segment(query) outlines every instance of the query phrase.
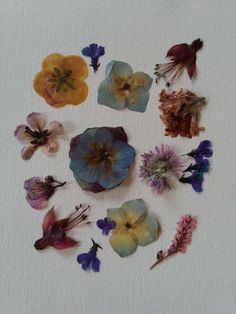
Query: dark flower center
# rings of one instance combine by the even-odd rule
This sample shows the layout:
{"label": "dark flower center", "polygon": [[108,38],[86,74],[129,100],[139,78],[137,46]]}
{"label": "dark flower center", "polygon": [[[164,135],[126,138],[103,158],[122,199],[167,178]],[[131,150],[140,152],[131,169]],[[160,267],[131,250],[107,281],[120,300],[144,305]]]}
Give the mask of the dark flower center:
{"label": "dark flower center", "polygon": [[63,229],[58,223],[54,223],[51,228],[50,233],[50,239],[53,241],[61,240],[65,235],[65,231]]}
{"label": "dark flower center", "polygon": [[129,229],[133,226],[128,222],[125,224],[125,226],[128,230]]}
{"label": "dark flower center", "polygon": [[50,134],[47,129],[43,130],[38,130],[32,131],[28,126],[26,127],[25,128],[25,133],[29,134],[33,138],[30,143],[37,146],[41,146],[45,145],[48,141],[48,138]]}
{"label": "dark flower center", "polygon": [[51,83],[54,88],[55,86],[56,92],[60,92],[62,90],[65,92],[67,92],[69,87],[69,89],[73,89],[75,88],[73,84],[74,82],[74,80],[72,76],[72,70],[54,68],[54,70],[51,75],[51,78],[47,81]]}
{"label": "dark flower center", "polygon": [[129,90],[130,89],[130,85],[127,83],[125,83],[123,87],[123,90]]}

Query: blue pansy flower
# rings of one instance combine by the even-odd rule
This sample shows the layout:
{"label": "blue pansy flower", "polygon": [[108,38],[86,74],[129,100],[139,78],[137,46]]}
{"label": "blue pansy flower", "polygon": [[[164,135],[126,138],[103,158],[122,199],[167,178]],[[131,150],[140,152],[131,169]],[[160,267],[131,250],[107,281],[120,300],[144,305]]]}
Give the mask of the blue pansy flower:
{"label": "blue pansy flower", "polygon": [[97,220],[97,224],[96,222],[98,228],[102,230],[102,234],[104,235],[108,235],[110,231],[111,230],[115,228],[116,226],[116,225],[115,221],[112,220],[106,217],[107,218]]}
{"label": "blue pansy flower", "polygon": [[119,110],[125,107],[132,111],[145,112],[146,108],[149,98],[149,91],[151,87],[153,79],[147,74],[142,72],[134,72],[129,64],[119,61],[112,61],[106,66],[105,73],[105,80],[100,83],[98,90],[98,103]]}
{"label": "blue pansy flower", "polygon": [[195,164],[189,164],[191,165],[182,172],[190,172],[197,171],[199,173],[205,173],[209,171],[209,160],[207,159],[203,159],[203,160],[198,162]]}
{"label": "blue pansy flower", "polygon": [[91,267],[94,272],[99,272],[100,268],[100,261],[96,256],[98,248],[101,248],[102,250],[102,247],[96,243],[93,239],[91,239],[93,243],[93,244],[88,253],[83,253],[78,255],[77,258],[77,262],[80,264],[82,264],[82,269],[85,270],[85,271],[90,269]]}
{"label": "blue pansy flower", "polygon": [[107,127],[101,127],[99,128],[89,128],[83,133],[71,139],[69,155],[71,159],[70,166],[75,178],[82,189],[94,192],[95,193],[100,192],[104,190],[113,188],[121,184],[127,177],[129,173],[129,169],[135,158],[135,149],[127,143],[127,135],[122,127],[113,128]]}
{"label": "blue pansy flower", "polygon": [[99,45],[95,43],[91,44],[89,46],[82,49],[82,53],[83,55],[91,58],[91,62],[90,66],[93,67],[95,73],[97,71],[100,65],[99,61],[99,57],[103,56],[105,53],[105,47],[101,46],[97,46]]}
{"label": "blue pansy flower", "polygon": [[198,162],[203,160],[203,156],[204,157],[208,158],[212,156],[213,153],[211,141],[207,140],[204,140],[203,142],[202,140],[197,148],[198,149],[193,150],[189,153],[187,155],[192,157]]}
{"label": "blue pansy flower", "polygon": [[187,177],[182,176],[179,180],[180,182],[185,183],[191,184],[194,191],[198,192],[202,192],[203,174],[203,172],[193,171],[191,175]]}

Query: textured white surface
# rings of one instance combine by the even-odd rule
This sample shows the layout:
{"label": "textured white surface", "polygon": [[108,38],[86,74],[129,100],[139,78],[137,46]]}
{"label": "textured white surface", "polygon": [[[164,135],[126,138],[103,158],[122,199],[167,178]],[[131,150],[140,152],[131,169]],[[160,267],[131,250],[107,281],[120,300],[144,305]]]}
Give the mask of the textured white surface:
{"label": "textured white surface", "polygon": [[[236,250],[235,243],[236,229],[234,172],[235,166],[235,37],[236,2],[229,0],[224,1],[196,0],[94,1],[67,0],[35,1],[1,0],[0,36],[1,56],[1,156],[1,279],[0,312],[4,314],[121,314],[232,314],[236,312]],[[189,151],[203,139],[211,139],[215,148],[211,174],[205,176],[204,193],[197,195],[190,187],[179,184],[173,192],[158,197],[140,181],[137,174],[139,157],[127,183],[112,191],[96,195],[82,191],[74,181],[69,165],[68,151],[70,138],[91,126],[124,126],[129,137],[129,141],[136,149],[138,155],[163,141],[175,145],[181,152]],[[189,42],[199,37],[204,40],[204,47],[198,54],[198,77],[193,83],[184,75],[174,88],[188,88],[208,98],[208,104],[203,112],[201,123],[207,130],[196,139],[165,138],[157,107],[158,94],[163,85],[153,85],[147,111],[143,114],[126,111],[119,112],[96,104],[97,86],[104,76],[104,66],[113,59],[129,62],[135,70],[144,71],[152,75],[154,64],[163,61],[167,49],[176,43]],[[86,202],[93,205],[92,221],[105,215],[107,207],[116,207],[126,200],[142,197],[152,212],[156,212],[162,227],[162,233],[158,241],[144,248],[140,248],[130,257],[122,259],[113,252],[107,240],[96,227],[76,229],[71,233],[83,242],[80,248],[61,252],[50,249],[38,253],[32,246],[41,233],[41,222],[46,211],[36,211],[30,208],[24,198],[23,181],[32,175],[56,175],[58,179],[70,181],[67,187],[54,195],[49,204],[55,206],[61,218],[72,210],[77,203]],[[51,108],[32,89],[32,78],[39,69],[43,58],[54,51],[64,54],[80,54],[80,49],[93,41],[106,46],[106,54],[101,60],[101,67],[95,76],[91,70],[87,82],[89,86],[89,95],[85,103],[77,107],[67,106],[62,109]],[[12,134],[17,124],[24,123],[26,115],[33,111],[46,113],[48,121],[57,120],[64,122],[68,133],[65,140],[60,142],[60,149],[55,157],[49,158],[38,151],[29,162],[22,161],[19,154],[21,147]],[[150,272],[147,268],[154,262],[156,251],[168,245],[180,213],[189,211],[198,217],[198,225],[186,255],[179,254],[163,263]],[[98,253],[101,260],[101,273],[84,273],[76,261],[77,253],[88,250],[91,235],[105,248]]]}

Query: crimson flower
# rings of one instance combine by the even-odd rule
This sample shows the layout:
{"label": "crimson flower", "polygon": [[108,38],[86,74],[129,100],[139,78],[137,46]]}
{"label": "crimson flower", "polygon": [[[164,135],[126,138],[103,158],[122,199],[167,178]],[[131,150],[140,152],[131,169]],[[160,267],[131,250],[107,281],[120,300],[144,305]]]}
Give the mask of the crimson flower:
{"label": "crimson flower", "polygon": [[42,224],[43,232],[43,237],[35,242],[34,246],[36,250],[42,250],[49,246],[53,246],[56,250],[61,250],[76,246],[80,243],[72,238],[66,236],[66,232],[78,225],[82,225],[81,223],[85,224],[89,224],[91,222],[86,222],[88,216],[87,212],[90,208],[88,205],[85,209],[81,204],[80,206],[76,207],[74,212],[73,212],[65,218],[60,220],[56,220],[55,212],[54,211],[54,207],[51,208],[45,216]]}
{"label": "crimson flower", "polygon": [[194,40],[190,45],[185,43],[175,45],[168,50],[166,57],[170,59],[170,62],[162,64],[156,64],[154,73],[156,76],[156,83],[158,83],[159,79],[162,78],[166,81],[166,86],[170,86],[182,73],[185,67],[191,80],[196,73],[196,52],[202,48],[203,44],[202,40],[198,38],[198,39]]}

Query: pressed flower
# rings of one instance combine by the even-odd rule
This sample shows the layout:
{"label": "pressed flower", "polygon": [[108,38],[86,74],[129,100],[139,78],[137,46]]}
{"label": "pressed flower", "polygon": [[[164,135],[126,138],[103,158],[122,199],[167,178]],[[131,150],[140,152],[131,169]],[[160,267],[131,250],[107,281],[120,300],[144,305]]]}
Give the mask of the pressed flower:
{"label": "pressed flower", "polygon": [[90,207],[89,206],[84,208],[81,204],[80,206],[76,207],[74,212],[65,218],[60,220],[56,220],[55,212],[53,206],[45,216],[42,224],[43,232],[43,237],[35,242],[34,246],[36,250],[44,250],[47,246],[51,246],[58,250],[61,250],[76,246],[80,243],[67,236],[66,232],[78,225],[88,224],[91,222],[87,222],[88,215],[87,213]]}
{"label": "pressed flower", "polygon": [[125,107],[132,111],[144,112],[146,108],[149,98],[149,91],[151,87],[153,81],[151,77],[145,73],[141,72],[133,72],[133,71],[130,65],[124,62],[116,61],[112,61],[106,66],[105,73],[105,80],[100,83],[98,90],[98,103],[119,110]]}
{"label": "pressed flower", "polygon": [[204,130],[204,128],[199,126],[200,116],[200,112],[202,108],[206,103],[204,97],[200,97],[195,94],[189,90],[185,91],[181,89],[180,91],[173,91],[169,93],[163,89],[160,94],[160,106],[159,106],[161,113],[160,117],[165,125],[165,135],[168,136],[175,137],[179,135],[184,137],[188,137],[190,138],[194,136],[199,135],[199,132]]}
{"label": "pressed flower", "polygon": [[115,222],[106,217],[104,219],[100,219],[96,221],[98,222],[96,223],[98,228],[102,230],[102,234],[104,235],[108,235],[111,230],[115,228],[116,224]]}
{"label": "pressed flower", "polygon": [[195,164],[189,164],[191,165],[187,167],[183,172],[190,172],[197,171],[199,173],[203,173],[208,172],[209,168],[209,161],[208,159],[204,159],[200,161]]}
{"label": "pressed flower", "polygon": [[202,140],[197,148],[197,149],[191,151],[190,153],[186,154],[187,155],[192,157],[198,162],[202,161],[204,156],[205,157],[208,158],[212,156],[213,153],[212,146],[211,142],[208,140],[204,140],[203,142]]}
{"label": "pressed flower", "polygon": [[82,265],[82,269],[86,271],[90,269],[91,267],[94,272],[99,272],[100,268],[100,260],[96,257],[98,248],[102,249],[102,247],[98,244],[92,239],[91,239],[93,244],[88,253],[83,253],[78,255],[77,258],[77,262]]}
{"label": "pressed flower", "polygon": [[191,45],[184,43],[178,44],[169,49],[166,57],[170,59],[170,62],[162,64],[156,64],[154,73],[156,76],[156,83],[158,83],[159,79],[163,78],[166,82],[166,86],[170,86],[174,81],[176,81],[186,67],[186,69],[191,80],[196,73],[196,57],[197,59],[196,52],[203,47],[203,42],[199,39],[193,41]]}
{"label": "pressed flower", "polygon": [[45,177],[32,177],[28,179],[24,182],[24,187],[27,193],[26,198],[26,199],[32,208],[37,209],[41,209],[47,206],[48,200],[50,198],[57,188],[62,186],[67,183],[65,182],[62,183],[57,181],[51,176],[47,176]]}
{"label": "pressed flower", "polygon": [[145,246],[153,242],[158,238],[159,230],[159,224],[157,218],[151,214],[148,213],[147,208],[143,201],[140,199],[136,199],[134,200],[128,201],[122,204],[121,208],[111,208],[107,209],[107,217],[116,223],[116,227],[112,231],[111,235],[109,239],[111,245],[113,249],[119,256],[124,257],[129,255],[135,252],[138,246]]}
{"label": "pressed flower", "polygon": [[97,71],[100,65],[99,60],[99,58],[105,54],[105,48],[102,46],[98,46],[98,44],[94,43],[92,44],[91,44],[87,47],[83,48],[82,51],[83,56],[89,57],[91,58],[91,62],[90,66],[93,67],[95,73]]}
{"label": "pressed flower", "polygon": [[15,129],[14,135],[18,140],[24,144],[26,144],[21,151],[21,155],[22,159],[26,160],[30,159],[36,150],[41,147],[43,152],[51,154],[58,150],[58,143],[56,138],[64,133],[64,129],[62,124],[56,121],[50,123],[45,129],[46,121],[44,117],[41,113],[33,112],[28,115],[26,120],[28,125],[24,124],[17,126],[16,131]]}
{"label": "pressed flower", "polygon": [[202,192],[202,184],[204,179],[203,172],[199,172],[196,170],[194,171],[193,171],[191,175],[187,177],[186,177],[183,175],[179,180],[180,182],[185,184],[186,183],[191,184],[194,191],[198,192]]}
{"label": "pressed flower", "polygon": [[82,189],[97,193],[107,189],[113,188],[121,184],[125,180],[129,173],[129,169],[135,158],[135,149],[127,143],[127,135],[122,127],[113,128],[107,127],[101,127],[99,128],[89,128],[83,133],[71,139],[69,155],[71,159],[70,166],[75,178]]}
{"label": "pressed flower", "polygon": [[64,56],[60,54],[51,54],[44,59],[42,63],[42,70],[36,74],[33,81],[33,85],[35,90],[37,94],[45,99],[48,104],[52,106],[57,108],[65,106],[66,104],[77,105],[83,102],[86,98],[88,93],[88,89],[87,85],[84,81],[88,73],[88,69],[86,64],[84,60],[79,56],[74,55]]}
{"label": "pressed flower", "polygon": [[150,271],[152,269],[159,263],[168,257],[179,252],[184,253],[185,253],[188,245],[190,244],[193,231],[195,230],[197,221],[195,217],[188,214],[183,214],[180,218],[177,223],[175,235],[174,236],[169,247],[165,250],[162,250],[157,253],[157,261],[150,267]]}
{"label": "pressed flower", "polygon": [[168,145],[162,144],[158,147],[155,147],[155,149],[141,155],[142,157],[142,163],[139,172],[139,176],[144,179],[151,188],[158,193],[162,193],[166,190],[171,189],[170,178],[174,176],[174,177],[178,178],[179,174],[182,164],[180,158],[173,148]]}

